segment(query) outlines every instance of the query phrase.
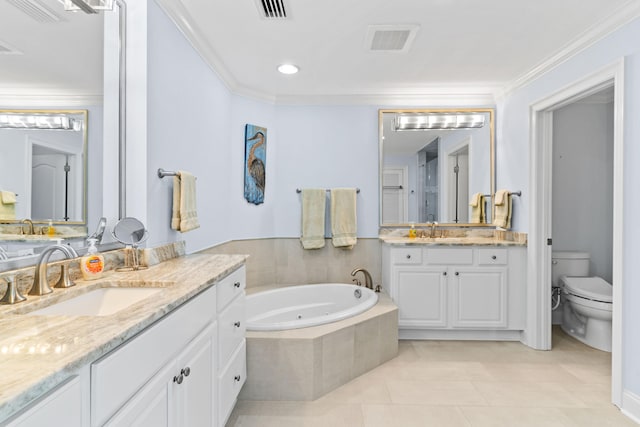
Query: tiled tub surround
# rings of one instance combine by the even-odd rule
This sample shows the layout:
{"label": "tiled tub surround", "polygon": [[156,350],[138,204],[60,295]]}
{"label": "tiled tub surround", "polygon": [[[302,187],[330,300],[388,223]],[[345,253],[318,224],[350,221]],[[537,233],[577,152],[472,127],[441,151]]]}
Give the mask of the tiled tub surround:
{"label": "tiled tub surround", "polygon": [[[83,367],[101,357],[204,290],[210,287],[215,281],[240,267],[245,261],[245,255],[216,255],[196,254],[169,260],[145,270],[133,272],[107,272],[102,279],[91,282],[78,281],[75,287],[62,290],[57,289],[51,294],[39,297],[30,296],[26,302],[10,306],[0,306],[0,330],[4,331],[0,339],[0,371],[3,377],[0,389],[0,421],[8,417],[71,376]],[[107,281],[115,286],[145,285],[163,288],[159,293],[110,316],[32,316],[21,314],[46,305],[50,301],[69,298],[89,291]]]}
{"label": "tiled tub surround", "polygon": [[[247,331],[247,380],[240,394],[240,400],[263,400],[267,401],[282,400],[314,400],[387,361],[395,357],[398,349],[397,308],[387,295],[381,293],[377,304],[367,311],[351,318],[328,324],[300,329],[280,331]],[[275,288],[272,287],[251,288],[250,293]]]}

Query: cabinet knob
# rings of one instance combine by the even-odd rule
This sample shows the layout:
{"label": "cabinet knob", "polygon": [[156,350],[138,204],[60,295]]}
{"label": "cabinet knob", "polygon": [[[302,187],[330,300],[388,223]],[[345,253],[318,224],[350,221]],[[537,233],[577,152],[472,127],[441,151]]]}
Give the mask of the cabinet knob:
{"label": "cabinet knob", "polygon": [[241,322],[239,321],[235,322],[234,321],[234,326],[238,328],[241,326]]}
{"label": "cabinet knob", "polygon": [[178,376],[174,376],[173,381],[173,382],[178,384],[180,385],[183,381],[183,375],[181,374]]}
{"label": "cabinet knob", "polygon": [[406,257],[407,259],[411,259],[411,255],[409,254],[407,254]]}
{"label": "cabinet knob", "polygon": [[443,273],[443,276],[447,276],[447,272],[445,270]]}
{"label": "cabinet knob", "polygon": [[455,275],[458,276],[459,276],[459,272],[455,272]]}
{"label": "cabinet knob", "polygon": [[186,378],[187,377],[190,375],[190,367],[186,367],[181,370],[181,377],[183,374]]}
{"label": "cabinet knob", "polygon": [[496,254],[495,256],[494,254],[491,258],[494,260],[498,259],[497,258]]}
{"label": "cabinet knob", "polygon": [[241,380],[241,376],[240,375],[237,375],[234,377],[234,381],[239,382]]}
{"label": "cabinet knob", "polygon": [[233,286],[236,288],[240,288],[241,283],[238,281],[239,282],[235,282]]}

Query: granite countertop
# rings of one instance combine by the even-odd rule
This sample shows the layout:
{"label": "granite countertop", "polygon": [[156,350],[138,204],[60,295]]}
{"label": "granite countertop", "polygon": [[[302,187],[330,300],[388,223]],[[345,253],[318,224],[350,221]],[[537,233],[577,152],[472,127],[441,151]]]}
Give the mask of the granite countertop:
{"label": "granite countertop", "polygon": [[[63,290],[56,289],[53,293],[41,297],[30,296],[26,302],[8,306],[0,306],[0,369],[2,376],[0,391],[0,420],[3,420],[76,373],[80,368],[98,359],[211,285],[241,266],[247,260],[245,255],[228,255],[194,254],[173,259],[140,271],[130,272],[106,272],[102,278],[95,281],[78,281],[75,287]],[[141,286],[162,288],[160,292],[112,315],[103,316],[32,316],[23,314],[58,301],[70,298],[100,287],[111,286],[129,287]]]}
{"label": "granite countertop", "polygon": [[469,236],[465,237],[434,237],[436,238],[422,237],[411,238],[404,236],[386,236],[382,235],[378,238],[384,243],[392,245],[406,245],[411,246],[420,245],[459,246],[527,246],[527,242],[507,240],[494,237]]}

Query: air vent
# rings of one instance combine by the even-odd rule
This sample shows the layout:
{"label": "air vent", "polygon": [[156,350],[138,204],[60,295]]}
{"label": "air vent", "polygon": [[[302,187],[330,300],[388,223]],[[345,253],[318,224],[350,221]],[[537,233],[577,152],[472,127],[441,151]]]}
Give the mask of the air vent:
{"label": "air vent", "polygon": [[12,47],[6,43],[0,40],[0,55],[20,55],[23,53]]}
{"label": "air vent", "polygon": [[26,14],[33,19],[39,22],[48,23],[63,21],[62,17],[49,7],[39,0],[7,0],[8,3],[11,4]]}
{"label": "air vent", "polygon": [[391,52],[404,53],[408,52],[419,28],[419,25],[372,25],[368,27],[365,43],[365,47],[368,51],[377,52]]}
{"label": "air vent", "polygon": [[284,0],[255,0],[260,15],[263,19],[274,20],[280,20],[287,19],[288,15],[287,10],[289,9],[285,7]]}

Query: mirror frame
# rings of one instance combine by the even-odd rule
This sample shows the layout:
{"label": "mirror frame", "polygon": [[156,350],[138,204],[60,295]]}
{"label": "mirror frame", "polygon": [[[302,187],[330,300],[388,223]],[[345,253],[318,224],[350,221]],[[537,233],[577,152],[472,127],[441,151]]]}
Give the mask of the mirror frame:
{"label": "mirror frame", "polygon": [[[413,223],[383,224],[382,219],[383,183],[383,121],[383,114],[399,113],[402,114],[415,113],[419,114],[432,113],[488,113],[490,118],[490,186],[492,219],[494,212],[493,196],[495,193],[495,108],[481,107],[483,108],[462,107],[458,108],[454,107],[450,108],[416,108],[391,108],[378,110],[378,137],[379,147],[378,188],[379,228],[395,228],[410,227],[411,225],[420,226],[427,226],[431,223]],[[493,227],[493,224],[483,223],[437,223],[441,226],[462,227]]]}
{"label": "mirror frame", "polygon": [[[83,184],[82,199],[82,221],[66,221],[57,219],[53,219],[52,224],[57,225],[83,226],[86,227],[88,218],[88,169],[88,128],[89,124],[88,117],[88,110],[84,109],[75,110],[73,109],[0,109],[0,114],[6,113],[21,114],[59,114],[82,115],[83,120],[82,139],[83,137],[82,152],[82,159],[83,173],[82,180]],[[6,219],[0,220],[0,224],[14,225],[22,223],[22,219],[10,220]],[[34,219],[30,217],[28,219],[32,220],[34,224],[40,224],[38,225],[48,224],[49,220],[44,218],[40,219]],[[64,132],[64,131],[53,130],[53,131]]]}

